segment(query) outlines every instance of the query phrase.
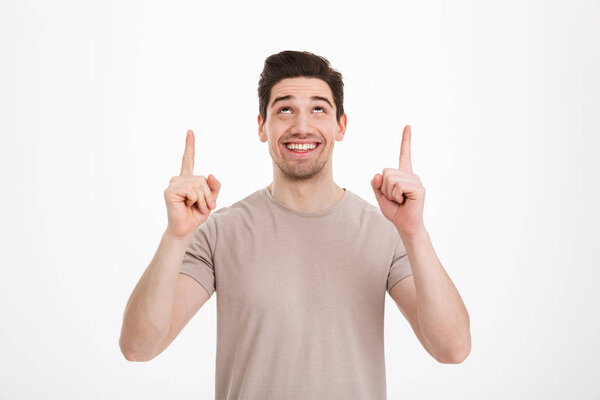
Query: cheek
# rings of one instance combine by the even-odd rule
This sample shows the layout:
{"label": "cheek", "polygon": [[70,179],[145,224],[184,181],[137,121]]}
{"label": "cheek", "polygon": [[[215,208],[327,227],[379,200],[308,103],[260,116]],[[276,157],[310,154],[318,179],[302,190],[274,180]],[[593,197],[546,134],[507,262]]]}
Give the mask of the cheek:
{"label": "cheek", "polygon": [[326,133],[327,135],[327,140],[332,142],[335,141],[338,133],[339,128],[338,128],[337,124],[328,122],[326,126],[324,126],[322,132]]}
{"label": "cheek", "polygon": [[281,129],[280,129],[276,123],[270,122],[269,124],[264,127],[264,133],[267,139],[270,143],[275,142],[277,141],[280,136]]}
{"label": "cheek", "polygon": [[270,137],[275,138],[279,138],[285,131],[289,129],[291,124],[287,121],[282,120],[278,119],[274,119],[269,126]]}

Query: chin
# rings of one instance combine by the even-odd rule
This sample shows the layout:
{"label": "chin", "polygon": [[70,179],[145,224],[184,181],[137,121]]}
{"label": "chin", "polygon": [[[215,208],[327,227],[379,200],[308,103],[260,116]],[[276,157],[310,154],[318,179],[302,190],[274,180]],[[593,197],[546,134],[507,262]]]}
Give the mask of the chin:
{"label": "chin", "polygon": [[324,169],[326,162],[322,164],[322,165],[307,169],[299,168],[281,168],[281,165],[278,165],[280,169],[284,176],[290,180],[309,180],[319,175]]}

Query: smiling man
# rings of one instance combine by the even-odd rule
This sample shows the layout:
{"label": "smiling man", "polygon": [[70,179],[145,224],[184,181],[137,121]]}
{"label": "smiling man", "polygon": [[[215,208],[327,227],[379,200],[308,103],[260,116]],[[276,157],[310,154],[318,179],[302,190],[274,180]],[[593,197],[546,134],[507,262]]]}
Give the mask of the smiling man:
{"label": "smiling man", "polygon": [[[334,183],[332,177],[332,154],[335,142],[343,139],[347,117],[343,113],[338,117],[331,90],[328,84],[320,78],[308,77],[281,78],[271,89],[269,99],[261,99],[258,120],[260,141],[269,142],[269,151],[273,161],[274,182],[267,187],[271,194],[278,200],[292,208],[304,211],[317,211],[337,203],[346,192]],[[268,73],[264,73],[259,90],[259,96],[272,79]],[[341,82],[337,86],[341,91]]]}
{"label": "smiling man", "polygon": [[215,210],[221,183],[213,176],[193,176],[194,134],[188,131],[180,175],[172,178],[164,194],[169,220],[156,254],[131,295],[125,311],[120,342],[121,351],[130,361],[147,361],[157,356],[167,347],[213,293],[217,293],[217,339],[215,399],[386,399],[386,380],[384,356],[384,307],[386,290],[394,300],[426,350],[440,363],[460,363],[469,355],[471,345],[469,317],[461,297],[439,261],[423,223],[424,189],[418,176],[411,171],[409,125],[403,131],[398,168],[386,168],[370,181],[379,207],[374,206],[351,191],[334,183],[332,175],[332,157],[335,143],[343,140],[348,119],[343,109],[343,84],[341,74],[330,67],[328,60],[307,52],[286,51],[267,57],[259,83],[258,136],[267,145],[273,162],[273,182],[229,206]]}

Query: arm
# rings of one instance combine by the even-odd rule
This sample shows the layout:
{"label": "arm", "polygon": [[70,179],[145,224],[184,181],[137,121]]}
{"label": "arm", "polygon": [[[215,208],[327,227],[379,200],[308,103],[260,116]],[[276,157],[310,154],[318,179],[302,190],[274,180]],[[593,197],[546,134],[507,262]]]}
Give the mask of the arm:
{"label": "arm", "polygon": [[418,318],[418,313],[416,299],[416,292],[413,275],[409,275],[398,282],[388,291],[390,295],[407,321],[408,321],[413,331],[425,350],[434,358],[436,358],[432,351],[431,345],[424,336],[421,330]]}
{"label": "arm", "polygon": [[197,311],[210,297],[204,288],[188,276],[178,272],[190,238],[179,239],[165,232],[162,237],[157,252],[133,291],[127,304],[125,310],[119,343],[122,353],[128,361],[148,361],[160,354],[173,340]]}
{"label": "arm", "polygon": [[409,322],[416,335],[426,350],[438,361],[442,363],[461,363],[471,351],[470,322],[468,313],[457,290],[444,269],[436,255],[427,232],[423,230],[418,234],[408,237],[402,237],[414,275],[401,280],[391,288],[390,295]]}
{"label": "arm", "polygon": [[443,363],[460,363],[467,357],[471,350],[470,321],[467,311],[458,292],[438,259],[423,221],[423,213],[425,197],[425,189],[419,177],[413,173],[411,158],[411,128],[408,124],[403,130],[398,168],[385,168],[382,175],[377,174],[371,182],[377,201],[384,216],[394,224],[404,244],[413,273],[413,279],[398,282],[391,288],[390,293],[409,321],[415,332],[429,353],[437,360]]}
{"label": "arm", "polygon": [[125,308],[119,343],[121,351],[128,361],[146,361],[152,359],[166,348],[196,312],[210,297],[208,292],[198,283],[194,283],[192,278],[179,273],[187,248],[199,226],[207,220],[210,213],[216,206],[216,201],[221,185],[212,174],[208,178],[193,175],[195,138],[192,131],[188,131],[180,175],[173,177],[164,193],[168,217],[168,224],[154,257],[135,287]]}

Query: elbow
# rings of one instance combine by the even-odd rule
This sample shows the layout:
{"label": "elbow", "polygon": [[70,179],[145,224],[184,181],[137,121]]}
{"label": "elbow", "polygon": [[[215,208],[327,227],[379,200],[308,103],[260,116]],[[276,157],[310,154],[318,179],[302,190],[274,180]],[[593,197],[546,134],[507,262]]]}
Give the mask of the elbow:
{"label": "elbow", "polygon": [[136,362],[145,362],[154,359],[161,351],[161,345],[166,334],[159,330],[152,327],[133,327],[129,326],[124,323],[121,328],[121,332],[119,340],[119,346],[121,352],[127,361]]}
{"label": "elbow", "polygon": [[140,357],[137,356],[135,351],[131,345],[124,343],[124,342],[121,337],[120,341],[119,339],[119,344],[120,350],[122,354],[126,360],[131,362],[140,361]]}
{"label": "elbow", "polygon": [[119,343],[120,350],[126,360],[132,362],[146,362],[152,360],[154,357],[154,355],[146,354],[140,352],[139,347],[132,343],[126,342],[121,336]]}
{"label": "elbow", "polygon": [[471,351],[471,343],[470,339],[464,343],[456,347],[447,350],[436,357],[437,361],[443,364],[460,364],[466,360]]}
{"label": "elbow", "polygon": [[446,356],[440,357],[437,358],[437,361],[443,364],[461,364],[468,357],[469,353],[469,351],[464,351],[462,352],[456,352]]}

